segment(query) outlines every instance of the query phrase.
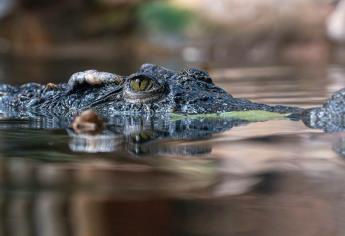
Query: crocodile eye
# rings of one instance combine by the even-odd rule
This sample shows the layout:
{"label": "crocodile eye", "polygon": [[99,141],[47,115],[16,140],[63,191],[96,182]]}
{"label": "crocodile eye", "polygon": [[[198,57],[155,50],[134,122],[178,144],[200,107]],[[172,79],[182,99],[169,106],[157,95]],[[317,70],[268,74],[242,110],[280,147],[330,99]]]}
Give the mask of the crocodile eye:
{"label": "crocodile eye", "polygon": [[142,73],[137,73],[128,77],[124,89],[124,97],[128,102],[137,103],[143,103],[158,99],[164,94],[165,87],[163,82],[159,80],[148,74]]}
{"label": "crocodile eye", "polygon": [[134,79],[130,81],[130,86],[132,90],[137,92],[139,91],[143,91],[150,90],[151,87],[152,89],[153,84],[152,80],[148,78],[139,78],[141,77]]}

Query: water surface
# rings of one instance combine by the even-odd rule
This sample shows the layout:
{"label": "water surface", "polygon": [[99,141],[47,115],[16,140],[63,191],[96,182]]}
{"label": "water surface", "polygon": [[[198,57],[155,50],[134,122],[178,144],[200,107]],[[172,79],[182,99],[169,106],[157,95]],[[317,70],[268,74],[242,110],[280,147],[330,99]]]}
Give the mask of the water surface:
{"label": "water surface", "polygon": [[[154,121],[144,117],[113,119],[104,134],[93,138],[76,136],[71,129],[58,128],[56,121],[43,119],[33,122],[21,117],[20,119],[0,120],[0,235],[213,235],[343,235],[345,231],[345,183],[345,136],[342,132],[329,134],[306,127],[301,121],[278,120],[246,124],[242,122],[214,123],[210,127],[207,122],[184,122],[177,123]],[[285,66],[268,68],[248,68],[243,70],[225,69],[212,69],[214,81],[237,97],[245,97],[259,102],[313,107],[323,102],[330,94],[344,86],[345,68],[334,66],[318,70],[304,70]],[[13,78],[3,69],[0,80],[4,82],[19,81],[21,78]]]}

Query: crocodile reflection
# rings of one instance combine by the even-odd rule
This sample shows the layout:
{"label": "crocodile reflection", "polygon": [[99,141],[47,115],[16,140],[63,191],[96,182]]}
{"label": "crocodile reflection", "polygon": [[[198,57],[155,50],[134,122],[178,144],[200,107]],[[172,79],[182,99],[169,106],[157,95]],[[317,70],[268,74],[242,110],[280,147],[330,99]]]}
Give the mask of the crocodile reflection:
{"label": "crocodile reflection", "polygon": [[[249,124],[248,121],[218,117],[219,118],[188,118],[178,119],[167,116],[163,119],[150,115],[124,116],[122,115],[109,117],[105,120],[107,124],[105,130],[100,135],[83,135],[77,134],[69,127],[73,118],[72,116],[62,118],[60,117],[21,116],[17,114],[8,113],[4,113],[0,120],[0,129],[14,129],[18,128],[33,129],[43,129],[47,130],[56,129],[65,129],[69,137],[69,149],[74,152],[83,153],[111,152],[118,151],[137,156],[143,156],[147,155],[156,156],[191,156],[196,155],[200,156],[209,154],[212,150],[211,142],[207,142],[211,137],[228,130],[236,126]],[[312,122],[309,119],[302,117],[303,123],[310,128],[321,129],[325,132],[337,132],[345,130],[345,122],[340,119],[333,119],[334,123],[324,123],[324,127]],[[341,140],[339,140],[334,149],[340,156],[345,152]]]}
{"label": "crocodile reflection", "polygon": [[[107,120],[108,124],[108,131],[96,136],[77,135],[70,131],[68,132],[72,139],[70,146],[73,151],[96,152],[110,152],[122,145],[124,149],[133,154],[140,155],[150,154],[167,155],[178,155],[182,156],[206,154],[211,152],[212,147],[204,142],[186,142],[186,140],[200,140],[209,138],[214,135],[230,129],[236,126],[248,124],[250,122],[234,118],[231,119],[219,116],[213,117],[196,117],[187,116],[176,119],[166,115],[165,119],[155,117],[151,115],[140,115],[132,116],[114,116]],[[335,109],[336,98],[331,98],[322,108],[305,110],[301,117],[282,117],[278,119],[288,119],[294,121],[301,121],[310,128],[323,130],[326,133],[340,132],[345,130],[345,119],[341,116],[341,112],[327,112],[327,109]],[[327,118],[328,122],[316,122],[324,109],[327,114],[332,114],[330,118]],[[168,141],[173,141],[177,143],[167,145],[161,140]],[[184,142],[177,142],[182,140]]]}
{"label": "crocodile reflection", "polygon": [[[123,149],[134,155],[145,155],[149,154],[158,155],[169,155],[190,156],[210,153],[212,149],[210,145],[202,141],[216,134],[230,129],[235,126],[247,124],[247,122],[238,120],[222,119],[185,119],[175,120],[171,118],[163,119],[157,119],[152,116],[115,116],[107,121],[107,129],[101,133],[97,135],[78,134],[74,133],[72,129],[67,129],[68,134],[71,138],[69,145],[72,150],[78,152],[111,152],[117,150]],[[196,140],[201,142],[192,142]]]}
{"label": "crocodile reflection", "polygon": [[334,151],[338,154],[338,156],[345,158],[345,137],[341,137],[339,138],[334,141],[332,146]]}

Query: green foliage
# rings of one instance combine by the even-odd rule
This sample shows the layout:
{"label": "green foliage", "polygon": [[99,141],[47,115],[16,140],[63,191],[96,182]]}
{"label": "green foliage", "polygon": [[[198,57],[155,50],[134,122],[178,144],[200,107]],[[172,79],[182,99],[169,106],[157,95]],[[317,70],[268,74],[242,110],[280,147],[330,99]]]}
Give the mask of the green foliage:
{"label": "green foliage", "polygon": [[139,19],[142,24],[150,30],[168,32],[178,32],[182,31],[190,24],[193,17],[191,12],[187,10],[178,8],[169,4],[165,2],[152,2],[144,4],[140,7],[138,11],[139,15]]}

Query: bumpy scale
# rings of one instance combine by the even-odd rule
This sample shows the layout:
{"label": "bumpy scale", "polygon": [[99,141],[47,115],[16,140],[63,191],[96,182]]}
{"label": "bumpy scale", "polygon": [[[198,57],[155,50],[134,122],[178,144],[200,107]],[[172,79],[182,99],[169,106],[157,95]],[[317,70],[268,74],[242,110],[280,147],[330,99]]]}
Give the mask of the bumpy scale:
{"label": "bumpy scale", "polygon": [[234,111],[247,111],[256,110],[283,113],[292,113],[298,119],[302,113],[308,125],[313,126],[334,123],[344,125],[345,103],[345,90],[338,92],[321,108],[306,110],[296,107],[278,105],[274,106],[252,102],[248,100],[234,97],[214,84],[208,73],[201,70],[192,68],[176,72],[162,67],[150,64],[143,64],[136,73],[128,76],[121,76],[106,72],[99,72],[95,70],[90,70],[73,74],[68,82],[52,86],[52,84],[44,85],[30,83],[17,87],[4,84],[0,85],[0,108],[34,113],[41,115],[62,115],[73,112],[80,112],[91,108],[96,111],[103,117],[122,114],[136,114],[147,113],[158,114],[177,113],[186,114],[219,113]]}

